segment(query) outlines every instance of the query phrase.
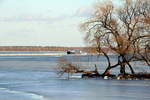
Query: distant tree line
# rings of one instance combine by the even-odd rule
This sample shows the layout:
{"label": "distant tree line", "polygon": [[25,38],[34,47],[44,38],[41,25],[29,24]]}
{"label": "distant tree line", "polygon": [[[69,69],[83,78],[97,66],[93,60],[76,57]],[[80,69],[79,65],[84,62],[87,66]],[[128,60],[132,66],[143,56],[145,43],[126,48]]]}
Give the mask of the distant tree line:
{"label": "distant tree line", "polygon": [[66,52],[68,50],[72,50],[77,49],[88,52],[86,48],[87,47],[67,47],[53,46],[0,46],[0,50],[1,52],[4,51],[15,51],[13,52],[18,51],[55,51]]}

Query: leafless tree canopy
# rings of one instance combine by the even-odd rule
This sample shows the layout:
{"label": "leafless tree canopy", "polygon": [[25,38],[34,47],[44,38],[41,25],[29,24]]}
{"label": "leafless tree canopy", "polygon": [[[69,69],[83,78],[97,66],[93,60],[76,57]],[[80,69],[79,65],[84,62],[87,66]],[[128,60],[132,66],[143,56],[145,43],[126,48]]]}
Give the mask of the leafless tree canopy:
{"label": "leafless tree canopy", "polygon": [[[111,2],[104,4],[106,5],[97,4],[95,8],[95,12],[93,16],[84,23],[81,26],[82,31],[86,32],[85,41],[86,41],[93,47],[94,47],[97,52],[97,53],[101,53],[106,57],[108,62],[108,66],[105,71],[104,74],[109,70],[112,68],[119,66],[120,68],[120,73],[125,74],[125,67],[129,67],[131,71],[132,74],[134,74],[134,71],[130,63],[132,61],[138,60],[143,61],[145,61],[150,67],[150,0],[124,0],[124,2],[122,2],[122,6],[118,8]],[[115,65],[112,65],[112,64],[108,55],[108,52],[104,51],[103,47],[104,48],[109,48],[113,54],[114,53],[117,57],[118,55],[118,60]]]}

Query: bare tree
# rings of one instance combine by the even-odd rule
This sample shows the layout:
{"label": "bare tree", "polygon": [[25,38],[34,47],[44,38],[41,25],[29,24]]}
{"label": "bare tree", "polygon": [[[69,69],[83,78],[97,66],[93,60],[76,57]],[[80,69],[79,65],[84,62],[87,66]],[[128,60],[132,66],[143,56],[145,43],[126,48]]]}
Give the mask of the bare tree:
{"label": "bare tree", "polygon": [[[149,0],[124,0],[126,1],[122,2],[122,7],[118,8],[114,7],[113,2],[105,3],[105,5],[97,4],[96,6],[94,15],[87,21],[81,25],[81,29],[85,32],[86,32],[85,40],[93,47],[94,47],[98,54],[102,53],[106,58],[108,63],[108,65],[104,73],[104,75],[111,69],[116,67],[119,66],[120,68],[120,73],[122,74],[126,74],[125,68],[128,67],[133,75],[135,73],[133,68],[130,62],[140,60],[144,60],[150,67],[149,57],[149,53],[150,29],[150,4]],[[112,64],[108,52],[102,48],[105,48],[110,49],[111,52],[118,57],[116,64]]]}
{"label": "bare tree", "polygon": [[73,64],[66,59],[62,57],[61,57],[58,62],[58,66],[56,70],[57,70],[57,74],[60,76],[61,76],[65,73],[69,74],[68,75],[68,80],[70,77],[70,75],[77,73],[82,73],[82,77],[86,76],[89,77],[96,77],[97,76],[98,77],[100,75],[98,71],[96,64],[95,66],[95,70],[87,71],[89,70],[84,70],[83,67],[79,66],[77,66]]}

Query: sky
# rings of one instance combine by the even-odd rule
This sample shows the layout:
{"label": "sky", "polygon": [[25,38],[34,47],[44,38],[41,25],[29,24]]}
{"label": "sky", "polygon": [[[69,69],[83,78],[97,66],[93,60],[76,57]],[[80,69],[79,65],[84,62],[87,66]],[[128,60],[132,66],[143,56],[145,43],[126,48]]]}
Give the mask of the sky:
{"label": "sky", "polygon": [[85,21],[90,15],[92,11],[92,7],[96,0],[0,0],[0,46],[77,46],[77,47],[81,46],[85,46],[85,44],[83,40],[84,34],[79,31],[79,25]]}

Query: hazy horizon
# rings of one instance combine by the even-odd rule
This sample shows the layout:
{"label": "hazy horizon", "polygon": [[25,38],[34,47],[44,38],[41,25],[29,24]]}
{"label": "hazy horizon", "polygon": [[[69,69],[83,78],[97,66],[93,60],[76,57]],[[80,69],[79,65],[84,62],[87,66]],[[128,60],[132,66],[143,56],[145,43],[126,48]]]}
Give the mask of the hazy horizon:
{"label": "hazy horizon", "polygon": [[[77,47],[81,47],[86,46],[84,41],[83,39],[84,37],[84,33],[79,32],[79,25],[83,23],[88,18],[92,15],[93,11],[93,7],[96,2],[103,1],[105,0],[51,0],[0,0],[0,46],[62,46]],[[119,3],[118,0],[114,0],[113,2]]]}
{"label": "hazy horizon", "polygon": [[84,46],[83,35],[79,30],[79,24],[81,24],[86,18],[90,16],[91,12],[91,9],[93,5],[96,0],[87,0],[89,1],[83,0],[33,0],[0,0],[0,29],[1,27],[0,34],[0,46],[74,46]]}

